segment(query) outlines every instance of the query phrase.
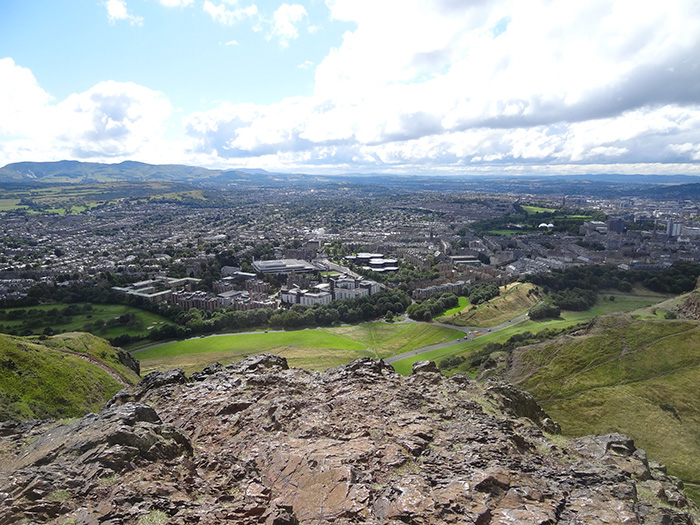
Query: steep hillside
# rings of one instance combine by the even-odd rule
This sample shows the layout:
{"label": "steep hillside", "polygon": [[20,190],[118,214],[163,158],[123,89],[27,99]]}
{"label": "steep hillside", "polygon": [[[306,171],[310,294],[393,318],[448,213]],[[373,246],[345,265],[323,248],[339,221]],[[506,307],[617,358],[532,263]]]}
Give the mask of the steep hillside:
{"label": "steep hillside", "polygon": [[700,389],[696,388],[700,380],[700,325],[695,321],[648,320],[638,321],[625,314],[616,314],[595,319],[588,328],[575,335],[549,342],[517,349],[511,354],[505,378],[532,394],[561,426],[564,435],[579,436],[594,433],[620,432],[629,435],[653,457],[667,465],[670,472],[685,480],[689,493],[697,499],[700,495],[697,483],[700,478],[700,441]]}
{"label": "steep hillside", "polygon": [[492,327],[508,321],[514,317],[525,313],[541,299],[535,291],[536,287],[528,283],[515,283],[501,289],[501,295],[489,301],[467,309],[458,314],[440,320],[458,326],[469,326]]}
{"label": "steep hillside", "polygon": [[481,386],[463,375],[443,378],[432,363],[422,362],[407,379],[382,362],[366,358],[320,373],[288,368],[285,358],[262,354],[228,366],[212,366],[188,379],[178,370],[151,373],[138,385],[117,395],[99,414],[92,414],[69,425],[0,424],[0,523],[206,523],[267,524],[271,525],[377,523],[391,524],[506,523],[695,523],[698,508],[688,501],[677,483],[623,435],[592,436],[572,441],[547,437],[542,429],[557,429],[530,396],[496,380]]}
{"label": "steep hillside", "polygon": [[79,417],[100,407],[119,390],[138,381],[138,363],[122,350],[111,347],[107,342],[89,334],[75,333],[48,337],[15,337],[0,334],[0,421],[12,419],[51,419]]}

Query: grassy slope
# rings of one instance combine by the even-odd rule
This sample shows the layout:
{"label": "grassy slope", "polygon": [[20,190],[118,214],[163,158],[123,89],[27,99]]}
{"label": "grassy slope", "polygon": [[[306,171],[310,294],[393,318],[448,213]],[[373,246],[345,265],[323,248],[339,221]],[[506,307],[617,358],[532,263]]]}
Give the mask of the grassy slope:
{"label": "grassy slope", "polygon": [[121,364],[116,364],[115,350],[106,342],[88,334],[68,334],[44,340],[37,338],[20,338],[0,334],[0,420],[13,419],[34,419],[79,417],[91,411],[96,411],[123,386],[103,369],[78,357],[61,352],[56,348],[63,347],[81,353],[93,355],[118,371],[130,383],[135,383],[139,377]]}
{"label": "grassy slope", "polygon": [[461,296],[459,298],[459,304],[455,307],[444,312],[444,314],[440,317],[444,318],[448,318],[459,313],[463,310],[469,305],[469,301],[467,297]]}
{"label": "grassy slope", "polygon": [[501,296],[479,305],[474,310],[470,309],[454,316],[441,318],[440,321],[461,326],[469,326],[492,327],[498,325],[526,312],[539,300],[534,295],[528,296],[527,292],[535,287],[528,283],[517,283],[501,289]]}
{"label": "grassy slope", "polygon": [[[700,453],[700,391],[697,387],[700,377],[700,325],[694,321],[635,320],[617,315],[599,320],[594,333],[561,341],[519,349],[514,354],[509,379],[535,396],[554,419],[560,423],[565,434],[575,436],[597,433],[621,432],[630,435],[639,447],[645,449],[652,459],[666,464],[672,473],[687,481],[700,481],[700,463],[696,460]],[[690,484],[690,494],[698,496],[697,485]]]}
{"label": "grassy slope", "polygon": [[242,334],[194,339],[158,346],[135,353],[134,357],[140,360],[143,374],[153,370],[162,370],[174,367],[179,367],[190,373],[216,361],[226,363],[240,359],[248,355],[264,352],[270,352],[284,356],[288,359],[290,366],[319,370],[346,363],[360,357],[385,357],[429,345],[457,339],[462,333],[450,329],[426,324],[402,323],[397,324],[383,323],[364,323],[364,324],[325,329],[317,329],[275,333]]}

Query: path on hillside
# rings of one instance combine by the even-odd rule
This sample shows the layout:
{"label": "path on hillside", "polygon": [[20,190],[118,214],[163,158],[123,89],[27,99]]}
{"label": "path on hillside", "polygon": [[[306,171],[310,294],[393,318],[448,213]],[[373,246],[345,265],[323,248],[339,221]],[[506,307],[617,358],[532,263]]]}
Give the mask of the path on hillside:
{"label": "path on hillside", "polygon": [[124,387],[130,387],[133,385],[126,381],[120,373],[95,357],[88,354],[84,354],[63,348],[51,348],[57,351],[77,357],[99,367],[107,373]]}

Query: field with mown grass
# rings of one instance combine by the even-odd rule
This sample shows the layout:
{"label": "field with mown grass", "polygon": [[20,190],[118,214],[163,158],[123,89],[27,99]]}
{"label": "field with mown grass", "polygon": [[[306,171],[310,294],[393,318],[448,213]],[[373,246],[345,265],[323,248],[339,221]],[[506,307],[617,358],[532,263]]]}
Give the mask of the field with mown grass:
{"label": "field with mown grass", "polygon": [[78,417],[92,411],[98,411],[102,405],[124,386],[113,377],[97,365],[59,350],[63,348],[85,355],[89,355],[111,368],[127,383],[134,384],[140,379],[134,372],[120,363],[114,348],[105,341],[89,334],[63,334],[49,338],[29,337],[16,337],[0,334],[0,421],[11,419],[56,419]]}
{"label": "field with mown grass", "polygon": [[522,209],[527,213],[531,215],[533,214],[540,213],[552,213],[556,211],[554,208],[547,208],[535,206],[522,206]]}
{"label": "field with mown grass", "polygon": [[165,344],[137,351],[132,354],[141,362],[142,375],[154,370],[165,370],[175,367],[182,368],[189,374],[217,361],[226,364],[260,352],[273,353],[286,357],[290,366],[315,370],[321,370],[346,363],[361,357],[382,358],[431,345],[456,340],[463,334],[459,331],[443,327],[420,323],[388,323],[378,322],[332,328],[321,328],[283,332],[236,334],[192,339]]}
{"label": "field with mown grass", "polygon": [[568,436],[621,432],[633,438],[637,446],[647,451],[651,459],[666,464],[672,474],[684,480],[691,496],[697,500],[700,495],[700,461],[700,388],[700,324],[695,321],[635,319],[630,316],[617,314],[596,319],[591,330],[581,336],[515,349],[506,378],[535,397],[552,418],[561,424],[563,433]]}
{"label": "field with mown grass", "polygon": [[[92,333],[100,337],[110,339],[125,334],[136,336],[147,336],[151,329],[172,323],[163,317],[138,308],[119,304],[96,304],[76,303],[72,305],[60,304],[0,309],[0,332],[22,335],[42,334],[49,327],[54,333],[73,332],[79,331]],[[70,306],[75,313],[69,315],[61,314]],[[123,318],[124,322],[120,322],[119,318],[129,314],[129,319]],[[26,313],[14,320],[22,311]],[[35,316],[31,314],[37,312]]]}

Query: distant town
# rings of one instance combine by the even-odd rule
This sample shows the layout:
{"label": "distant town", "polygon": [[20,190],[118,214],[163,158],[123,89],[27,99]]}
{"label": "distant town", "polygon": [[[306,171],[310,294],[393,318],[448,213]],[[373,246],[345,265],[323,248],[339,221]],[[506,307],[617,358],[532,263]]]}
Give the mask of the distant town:
{"label": "distant town", "polygon": [[700,262],[700,208],[695,199],[655,199],[647,195],[604,198],[598,196],[497,192],[427,190],[423,187],[376,188],[368,184],[311,186],[307,184],[261,188],[252,185],[198,190],[178,188],[164,196],[151,191],[134,197],[131,193],[89,203],[77,201],[59,211],[36,208],[28,189],[21,205],[0,210],[0,298],[6,306],[20,302],[40,283],[58,287],[108,280],[114,292],[147,301],[206,311],[284,308],[296,304],[309,306],[371,295],[385,288],[401,288],[417,299],[482,281],[504,284],[524,275],[589,264],[610,264],[622,269],[664,269],[679,261]]}

